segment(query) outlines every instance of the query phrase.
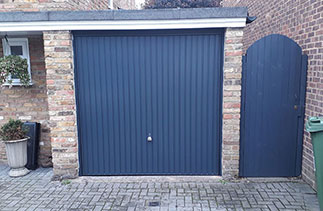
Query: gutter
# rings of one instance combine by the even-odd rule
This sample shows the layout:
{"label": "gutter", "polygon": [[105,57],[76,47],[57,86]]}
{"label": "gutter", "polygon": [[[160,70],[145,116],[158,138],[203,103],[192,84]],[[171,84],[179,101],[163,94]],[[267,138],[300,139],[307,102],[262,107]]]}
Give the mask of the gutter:
{"label": "gutter", "polygon": [[0,32],[7,32],[30,31],[38,31],[61,30],[130,30],[165,29],[186,29],[209,28],[225,28],[246,27],[246,18],[212,18],[210,19],[186,19],[164,20],[125,20],[117,21],[119,20],[93,21],[43,21],[21,22],[0,22]]}
{"label": "gutter", "polygon": [[247,19],[246,23],[249,24],[255,21],[257,18],[256,16],[248,16]]}

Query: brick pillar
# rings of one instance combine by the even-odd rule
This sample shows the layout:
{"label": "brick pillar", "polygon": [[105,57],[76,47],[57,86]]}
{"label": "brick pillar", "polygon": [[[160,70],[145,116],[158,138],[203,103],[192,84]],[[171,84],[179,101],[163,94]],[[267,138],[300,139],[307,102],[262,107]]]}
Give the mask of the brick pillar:
{"label": "brick pillar", "polygon": [[48,98],[50,136],[51,138],[54,174],[56,178],[72,178],[78,176],[78,154],[76,120],[74,86],[73,58],[72,41],[72,37],[70,31],[47,31],[43,33],[45,61],[47,74],[46,78]]}
{"label": "brick pillar", "polygon": [[243,28],[227,28],[225,35],[225,45],[224,49],[225,53],[224,63],[223,88],[223,126],[222,133],[223,137],[222,150],[222,173],[223,177],[228,178],[232,178],[238,176],[239,172],[239,160],[240,138],[240,118],[241,96],[241,87],[242,65],[242,55],[243,53],[242,48]]}

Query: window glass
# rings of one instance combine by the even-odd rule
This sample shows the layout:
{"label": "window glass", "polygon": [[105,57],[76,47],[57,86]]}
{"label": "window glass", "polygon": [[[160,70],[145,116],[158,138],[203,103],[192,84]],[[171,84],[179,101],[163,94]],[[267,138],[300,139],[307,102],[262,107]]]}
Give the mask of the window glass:
{"label": "window glass", "polygon": [[[23,50],[22,46],[10,46],[11,55],[15,55],[22,56],[23,54]],[[13,79],[18,79],[18,77],[14,74],[12,74],[11,77]]]}
{"label": "window glass", "polygon": [[12,55],[17,55],[22,56],[23,54],[23,50],[22,46],[10,46],[11,54]]}

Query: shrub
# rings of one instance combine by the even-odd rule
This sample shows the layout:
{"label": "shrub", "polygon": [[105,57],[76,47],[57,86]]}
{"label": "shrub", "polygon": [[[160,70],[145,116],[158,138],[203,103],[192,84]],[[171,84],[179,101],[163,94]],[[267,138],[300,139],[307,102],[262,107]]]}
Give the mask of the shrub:
{"label": "shrub", "polygon": [[9,122],[3,125],[0,130],[0,140],[5,141],[9,141],[18,140],[22,139],[27,138],[27,134],[28,130],[27,129],[20,120],[16,120],[10,119]]}
{"label": "shrub", "polygon": [[0,58],[0,85],[2,85],[5,83],[12,84],[12,79],[11,81],[10,76],[15,76],[15,78],[20,79],[20,83],[26,86],[29,85],[30,79],[29,73],[28,70],[28,65],[27,60],[16,55],[11,55]]}

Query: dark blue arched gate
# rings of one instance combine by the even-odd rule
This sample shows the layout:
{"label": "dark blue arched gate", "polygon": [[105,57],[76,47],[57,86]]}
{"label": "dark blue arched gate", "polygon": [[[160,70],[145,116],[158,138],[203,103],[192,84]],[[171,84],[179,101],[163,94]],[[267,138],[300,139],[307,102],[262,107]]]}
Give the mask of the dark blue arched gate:
{"label": "dark blue arched gate", "polygon": [[306,81],[307,56],[302,54],[300,46],[292,40],[282,35],[274,34],[265,37],[257,41],[247,50],[247,54],[243,59],[243,70],[241,132],[241,145],[240,176],[245,176],[249,177],[256,176],[266,176],[270,177],[279,176],[298,176],[301,172],[302,144],[304,112]]}

